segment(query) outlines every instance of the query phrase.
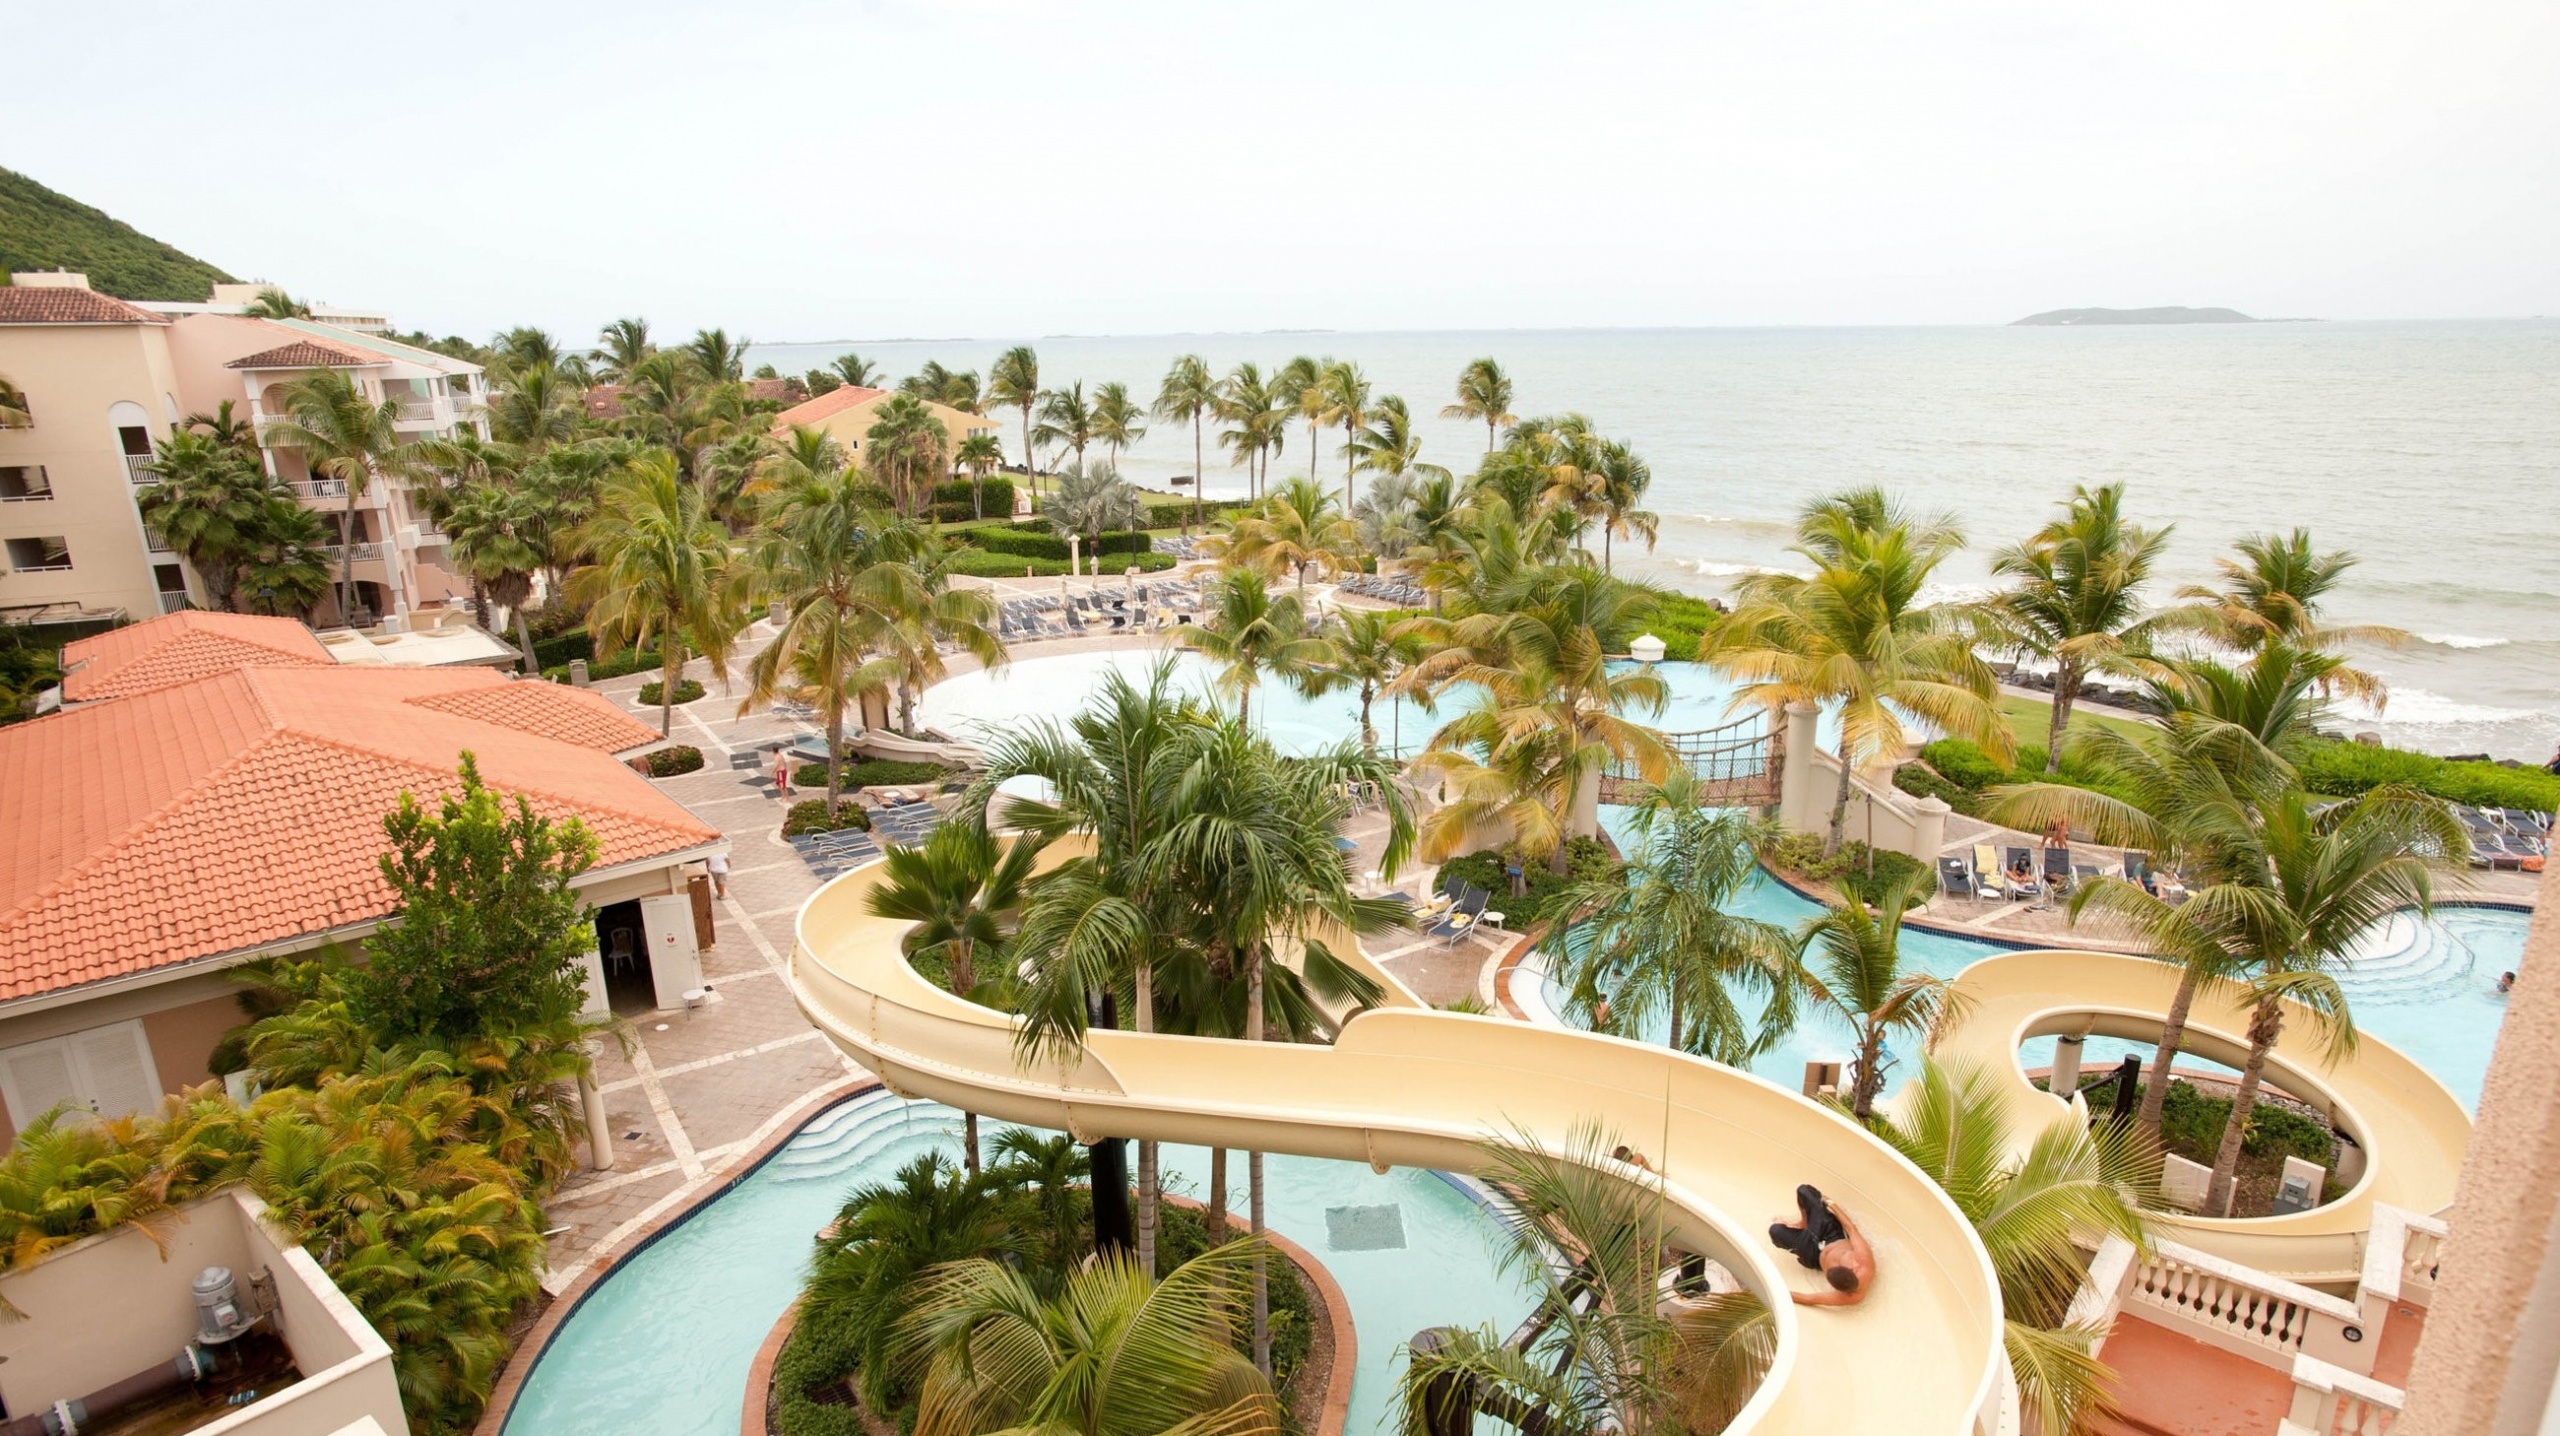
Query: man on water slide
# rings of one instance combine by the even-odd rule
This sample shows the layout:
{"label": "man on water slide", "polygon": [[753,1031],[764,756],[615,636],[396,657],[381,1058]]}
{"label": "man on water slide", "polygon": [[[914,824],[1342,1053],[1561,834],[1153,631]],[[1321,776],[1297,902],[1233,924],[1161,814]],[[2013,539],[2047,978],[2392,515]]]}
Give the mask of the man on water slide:
{"label": "man on water slide", "polygon": [[1790,1292],[1795,1303],[1807,1306],[1853,1306],[1863,1301],[1876,1276],[1872,1252],[1844,1210],[1826,1200],[1818,1189],[1808,1184],[1797,1188],[1799,1211],[1796,1221],[1772,1223],[1768,1233],[1774,1245],[1797,1256],[1802,1267],[1822,1270],[1831,1290],[1813,1293]]}

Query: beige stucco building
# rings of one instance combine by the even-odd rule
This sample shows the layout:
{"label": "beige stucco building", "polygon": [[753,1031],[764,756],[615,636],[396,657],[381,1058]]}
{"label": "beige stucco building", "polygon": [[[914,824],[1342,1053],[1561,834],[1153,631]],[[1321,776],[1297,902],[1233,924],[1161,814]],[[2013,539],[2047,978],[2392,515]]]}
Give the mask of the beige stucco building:
{"label": "beige stucco building", "polygon": [[[878,420],[878,407],[894,396],[891,391],[847,385],[775,414],[775,434],[784,435],[794,426],[810,428],[829,434],[842,445],[847,455],[859,458],[865,450],[868,431]],[[1000,432],[999,421],[928,400],[924,406],[943,427],[947,436],[945,464],[961,443],[974,434]]]}
{"label": "beige stucco building", "polygon": [[[204,602],[202,579],[144,526],[134,499],[155,443],[194,414],[212,414],[224,400],[264,437],[275,416],[272,396],[278,385],[322,367],[347,371],[371,397],[398,402],[400,437],[411,440],[485,429],[483,378],[477,366],[368,334],[312,321],[254,319],[226,312],[169,313],[94,293],[77,273],[18,274],[0,293],[0,371],[24,396],[28,422],[0,429],[0,622],[93,628]],[[312,475],[297,450],[265,445],[262,462],[352,545],[357,604],[368,616],[402,615],[467,593],[444,561],[443,538],[414,506],[406,485],[394,477],[370,486],[349,511],[344,486]],[[315,617],[345,621],[333,594]]]}

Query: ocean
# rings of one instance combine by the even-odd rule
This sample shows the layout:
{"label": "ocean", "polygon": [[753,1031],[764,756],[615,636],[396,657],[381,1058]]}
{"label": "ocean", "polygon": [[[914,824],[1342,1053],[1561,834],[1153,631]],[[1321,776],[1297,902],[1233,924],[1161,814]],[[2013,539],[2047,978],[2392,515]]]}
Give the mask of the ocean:
{"label": "ocean", "polygon": [[[2124,481],[2133,515],[2176,530],[2152,596],[2211,578],[2213,561],[2240,534],[2309,526],[2321,547],[2350,549],[2362,560],[2330,611],[2336,623],[2387,623],[2416,635],[2407,646],[2361,654],[2393,690],[2382,712],[2340,711],[2337,725],[2424,751],[2547,760],[2560,734],[2560,319],[2069,328],[1960,327],[1238,334],[1036,339],[1045,383],[1122,381],[1148,400],[1172,356],[1196,351],[1221,372],[1242,358],[1273,368],[1301,352],[1358,361],[1378,394],[1404,394],[1420,421],[1425,458],[1466,474],[1486,444],[1482,425],[1438,417],[1464,362],[1491,354],[1514,376],[1521,415],[1580,411],[1649,460],[1661,535],[1652,553],[1619,545],[1623,569],[1708,595],[1754,569],[1789,566],[1790,518],[1809,499],[1848,485],[1880,484],[1921,510],[1953,513],[1970,546],[1941,572],[1946,595],[1981,591],[1992,551],[2043,524],[2076,484]],[[748,359],[794,374],[856,349],[894,379],[928,360],[978,371],[1015,339],[756,345]],[[1129,477],[1154,487],[1193,468],[1190,432],[1159,424],[1121,463]],[[1210,436],[1208,495],[1242,494],[1242,472],[1224,464]],[[1321,440],[1319,476],[1342,483],[1338,432]],[[1305,472],[1303,427],[1274,472]],[[1019,445],[1018,414],[1001,417],[1010,456]]]}

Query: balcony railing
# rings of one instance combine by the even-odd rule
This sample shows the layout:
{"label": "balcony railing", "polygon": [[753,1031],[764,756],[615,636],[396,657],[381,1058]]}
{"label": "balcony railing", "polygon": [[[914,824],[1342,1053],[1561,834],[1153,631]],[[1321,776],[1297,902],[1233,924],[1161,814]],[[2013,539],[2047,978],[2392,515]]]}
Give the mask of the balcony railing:
{"label": "balcony railing", "polygon": [[405,424],[441,425],[452,421],[452,408],[447,401],[433,397],[422,399],[405,399],[398,402],[396,413],[398,422]]}
{"label": "balcony railing", "polygon": [[347,551],[352,547],[352,558],[356,561],[378,560],[381,556],[380,543],[367,541],[352,545],[336,544],[325,545],[324,549],[333,562],[347,556]]}
{"label": "balcony railing", "polygon": [[297,496],[310,499],[341,498],[346,497],[347,487],[343,479],[315,478],[307,480],[291,482],[291,486]]}
{"label": "balcony railing", "polygon": [[167,539],[161,535],[146,528],[146,543],[147,551],[156,555],[170,555],[176,552]]}
{"label": "balcony railing", "polygon": [[159,611],[163,614],[178,612],[188,607],[190,598],[184,591],[159,593]]}
{"label": "balcony railing", "polygon": [[54,496],[50,488],[15,494],[0,493],[0,503],[22,503],[50,501]]}
{"label": "balcony railing", "polygon": [[153,456],[148,454],[124,454],[123,459],[130,483],[138,486],[159,483],[160,476],[147,470],[146,466],[153,462]]}

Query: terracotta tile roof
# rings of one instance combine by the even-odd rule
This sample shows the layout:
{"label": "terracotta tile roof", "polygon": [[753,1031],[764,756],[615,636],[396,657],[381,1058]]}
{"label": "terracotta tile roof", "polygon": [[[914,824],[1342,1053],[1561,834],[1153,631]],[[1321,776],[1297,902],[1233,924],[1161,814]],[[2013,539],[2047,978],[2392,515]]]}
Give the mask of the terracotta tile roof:
{"label": "terracotta tile roof", "polygon": [[813,425],[843,411],[884,396],[888,391],[869,387],[844,386],[782,411],[773,416],[777,431],[793,425]]}
{"label": "terracotta tile roof", "polygon": [[64,698],[76,703],[123,697],[250,666],[331,667],[335,662],[306,626],[294,619],[184,610],[65,645],[63,656],[68,672],[64,682]]}
{"label": "terracotta tile roof", "polygon": [[751,400],[768,400],[788,403],[793,396],[795,381],[787,378],[749,379],[744,385],[746,397]]}
{"label": "terracotta tile roof", "polygon": [[376,860],[389,846],[380,821],[406,790],[427,801],[453,787],[460,752],[475,752],[485,781],[555,819],[578,817],[597,835],[601,869],[717,843],[721,835],[599,748],[448,710],[454,695],[511,684],[486,670],[329,669],[250,668],[0,729],[0,1002],[258,948],[389,915],[390,895]]}
{"label": "terracotta tile roof", "polygon": [[310,340],[303,339],[230,361],[225,367],[236,370],[273,370],[327,367],[362,367],[383,363],[382,358]]}
{"label": "terracotta tile roof", "polygon": [[538,682],[504,682],[409,698],[412,705],[611,753],[624,753],[664,741],[656,728],[638,720],[599,694],[558,684]]}
{"label": "terracotta tile roof", "polygon": [[49,324],[171,324],[169,317],[84,288],[0,285],[0,325]]}
{"label": "terracotta tile roof", "polygon": [[611,384],[600,384],[589,387],[583,394],[583,402],[586,414],[590,419],[608,420],[621,417],[624,412],[622,397],[626,386]]}

